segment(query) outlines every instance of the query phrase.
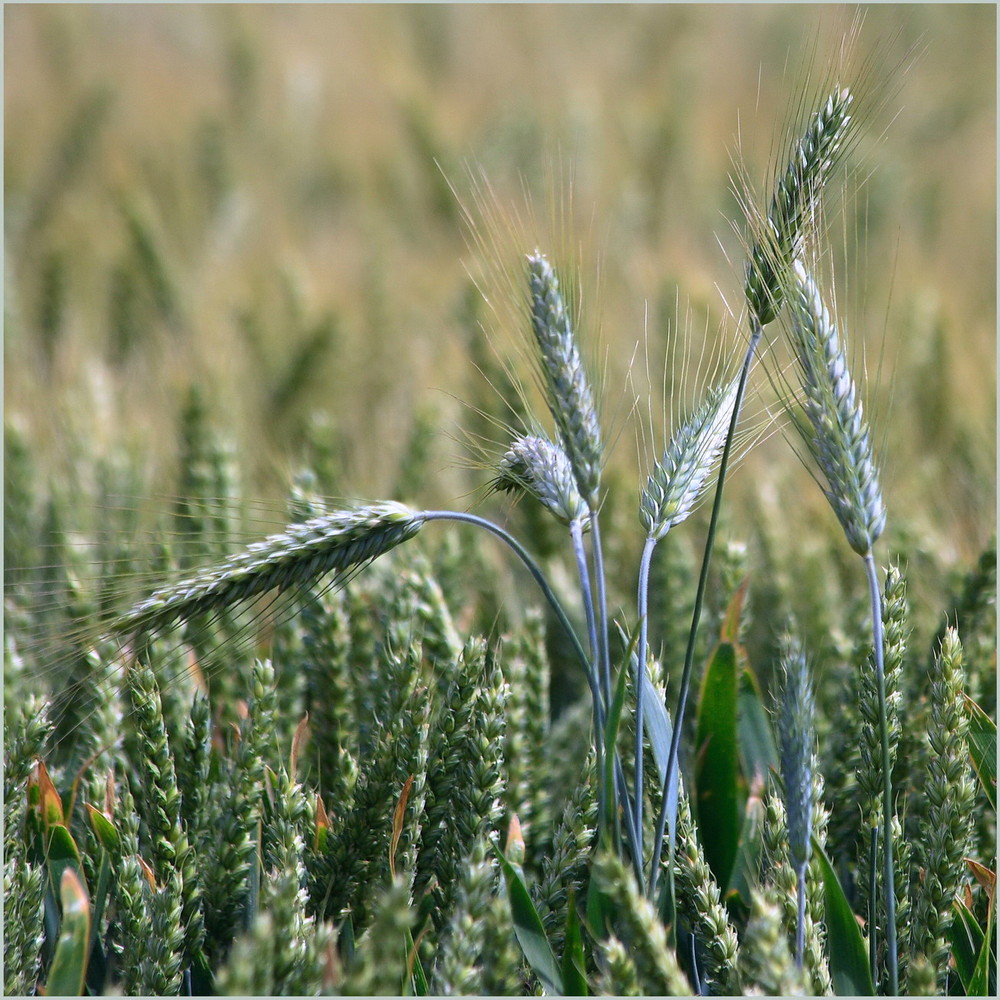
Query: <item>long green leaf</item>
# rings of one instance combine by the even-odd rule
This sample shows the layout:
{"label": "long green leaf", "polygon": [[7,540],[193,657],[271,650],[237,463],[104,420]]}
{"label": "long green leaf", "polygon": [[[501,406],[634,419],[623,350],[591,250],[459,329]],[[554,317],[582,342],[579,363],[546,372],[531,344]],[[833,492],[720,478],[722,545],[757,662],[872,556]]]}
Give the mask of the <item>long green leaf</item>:
{"label": "long green leaf", "polygon": [[758,681],[752,670],[745,668],[740,672],[738,699],[738,726],[740,762],[744,778],[752,791],[766,782],[771,770],[778,768],[778,755],[770,720],[764,707]]}
{"label": "long green leaf", "polygon": [[594,940],[602,940],[607,936],[611,918],[614,911],[614,905],[610,897],[599,885],[597,879],[589,879],[586,902],[586,920],[589,933]]}
{"label": "long green leaf", "polygon": [[831,976],[836,996],[874,996],[875,992],[866,947],[855,916],[848,903],[835,871],[822,846],[813,836],[813,849],[819,861],[823,880],[826,922]]}
{"label": "long green leaf", "polygon": [[727,892],[734,892],[749,906],[753,885],[756,881],[760,855],[763,814],[762,796],[769,774],[778,767],[777,751],[769,717],[764,707],[759,685],[753,671],[746,666],[740,673],[738,696],[738,747],[741,771],[747,795],[744,805],[738,850]]}
{"label": "long green leaf", "polygon": [[997,775],[997,726],[977,703],[966,696],[966,708],[969,716],[968,745],[974,769],[986,793],[993,810],[996,811]]}
{"label": "long green leaf", "polygon": [[47,996],[82,996],[90,948],[90,908],[87,893],[78,875],[72,867],[66,867],[61,876],[60,893],[62,908],[62,921],[54,955],[46,985]]}
{"label": "long green leaf", "polygon": [[650,745],[659,776],[659,782],[661,786],[666,777],[672,733],[672,725],[666,707],[648,675],[643,673],[644,694],[643,699],[643,718],[645,732]]}
{"label": "long green leaf", "polygon": [[975,972],[978,957],[981,950],[985,935],[972,913],[962,901],[956,899],[953,905],[958,919],[953,920],[950,930],[950,942],[956,970],[967,995],[971,995],[971,985]]}
{"label": "long green leaf", "polygon": [[990,901],[988,913],[986,930],[968,992],[969,996],[994,996],[996,991],[995,954],[995,947],[993,927],[994,922],[996,901],[994,896]]}
{"label": "long green leaf", "polygon": [[506,859],[498,847],[497,854],[505,880],[515,935],[529,965],[538,977],[544,988],[551,994],[564,995],[562,975],[541,921],[520,871]]}
{"label": "long green leaf", "polygon": [[703,679],[697,719],[695,782],[697,794],[698,822],[707,861],[720,885],[728,886],[738,851],[741,823],[739,804],[739,782],[737,657],[735,645],[723,641],[718,645]]}

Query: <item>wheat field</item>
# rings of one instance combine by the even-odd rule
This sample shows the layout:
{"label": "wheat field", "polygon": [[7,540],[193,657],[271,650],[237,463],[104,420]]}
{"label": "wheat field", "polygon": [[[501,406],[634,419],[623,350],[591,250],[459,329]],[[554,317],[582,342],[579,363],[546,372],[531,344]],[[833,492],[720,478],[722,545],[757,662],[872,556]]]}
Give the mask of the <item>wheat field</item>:
{"label": "wheat field", "polygon": [[996,621],[996,9],[986,5],[50,5],[5,7],[5,894],[7,990],[385,994],[969,992],[995,983],[994,920]]}

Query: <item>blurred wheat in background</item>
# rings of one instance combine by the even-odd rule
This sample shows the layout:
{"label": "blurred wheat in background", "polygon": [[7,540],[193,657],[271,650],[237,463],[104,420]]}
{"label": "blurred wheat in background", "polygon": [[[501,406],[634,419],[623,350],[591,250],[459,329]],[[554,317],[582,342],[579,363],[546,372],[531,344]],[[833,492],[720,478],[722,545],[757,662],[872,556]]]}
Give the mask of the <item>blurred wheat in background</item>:
{"label": "blurred wheat in background", "polygon": [[[84,5],[6,10],[6,414],[43,469],[69,483],[78,456],[139,455],[151,489],[167,475],[179,412],[192,385],[205,389],[210,413],[262,494],[279,487],[309,443],[320,439],[343,472],[341,488],[366,497],[387,493],[423,422],[452,427],[464,417],[454,397],[478,406],[487,391],[465,364],[466,343],[481,336],[463,261],[469,258],[450,181],[462,191],[466,161],[477,164],[512,204],[524,182],[543,205],[547,164],[560,155],[573,179],[573,242],[584,246],[587,280],[601,260],[602,285],[585,289],[585,308],[600,315],[601,354],[613,404],[646,322],[658,351],[679,296],[713,331],[739,285],[716,239],[736,262],[729,156],[737,137],[751,177],[763,177],[774,129],[789,107],[795,73],[820,31],[838,29],[838,11],[761,6],[495,7],[466,6],[152,8]],[[863,168],[873,173],[852,211],[864,218],[867,260],[850,274],[870,372],[877,370],[883,330],[887,374],[874,400],[887,440],[887,502],[912,549],[957,565],[973,556],[990,531],[995,504],[995,66],[991,11],[974,5],[870,8],[865,25],[887,67],[922,46],[886,113],[864,140]],[[803,479],[779,440],[759,456],[768,483],[749,472],[734,482],[765,518]],[[469,488],[446,437],[438,436],[427,459],[429,488],[448,500]]]}

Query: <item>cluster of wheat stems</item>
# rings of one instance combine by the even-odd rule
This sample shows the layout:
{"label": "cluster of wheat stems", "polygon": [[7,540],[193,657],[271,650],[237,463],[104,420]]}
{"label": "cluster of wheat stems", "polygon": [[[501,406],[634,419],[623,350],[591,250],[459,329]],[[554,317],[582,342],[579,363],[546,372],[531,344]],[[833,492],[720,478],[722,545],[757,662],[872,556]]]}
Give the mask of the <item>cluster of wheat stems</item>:
{"label": "cluster of wheat stems", "polygon": [[[900,732],[892,698],[896,575],[880,583],[873,549],[887,521],[870,433],[821,273],[824,190],[851,145],[858,124],[851,90],[836,86],[814,110],[776,173],[769,203],[758,209],[746,201],[745,350],[734,377],[706,387],[651,467],[636,504],[644,541],[638,569],[634,625],[610,620],[602,527],[605,447],[597,399],[555,268],[539,249],[526,254],[524,276],[535,361],[550,420],[506,442],[493,467],[493,487],[535,501],[565,529],[575,571],[583,630],[530,550],[506,528],[468,510],[423,510],[387,500],[329,512],[312,508],[300,522],[150,595],[113,619],[103,638],[125,650],[127,705],[142,762],[142,827],[128,819],[102,842],[118,880],[118,919],[130,941],[153,921],[141,966],[127,972],[123,986],[155,993],[191,984],[227,957],[209,946],[215,926],[231,924],[247,891],[267,897],[259,918],[239,941],[214,987],[251,992],[305,991],[332,980],[340,991],[398,992],[401,943],[408,982],[420,982],[418,929],[437,924],[440,937],[429,986],[441,992],[508,991],[538,982],[549,991],[588,984],[614,992],[830,991],[813,841],[830,823],[822,802],[808,657],[794,634],[784,640],[776,716],[780,775],[762,797],[764,855],[772,869],[771,891],[754,893],[746,925],[738,936],[704,857],[680,768],[698,641],[727,473],[734,456],[748,385],[768,327],[779,326],[790,347],[798,378],[782,373],[786,405],[849,546],[862,559],[870,596],[869,773],[879,777],[868,793],[874,880],[868,896],[872,980],[893,995],[900,990],[902,945],[911,957],[909,986],[941,976],[948,901],[899,899],[900,831],[892,779]],[[326,789],[351,808],[328,818],[275,752],[278,713],[273,668],[258,661],[248,715],[236,728],[229,779],[240,788],[266,783],[260,843],[248,831],[250,791],[222,816],[216,883],[199,879],[194,847],[199,777],[217,766],[208,757],[209,712],[203,700],[190,713],[188,774],[176,774],[154,670],[158,635],[186,622],[219,623],[229,612],[282,590],[310,595],[301,615],[326,618],[324,628],[307,632],[315,662],[357,644],[350,663],[361,666],[366,640],[327,607],[328,594],[438,520],[493,534],[527,567],[591,690],[585,769],[590,785],[570,784],[534,891],[540,931],[532,939],[518,891],[524,846],[515,821],[504,845],[498,842],[502,785],[521,790],[519,823],[538,830],[557,806],[557,796],[525,791],[539,781],[530,743],[542,735],[509,722],[520,765],[497,765],[505,718],[526,717],[524,684],[542,701],[537,635],[514,647],[515,668],[501,668],[481,641],[462,642],[428,583],[410,582],[421,647],[455,666],[429,699],[413,635],[390,636],[377,689],[388,701],[359,710],[370,677],[339,674],[333,687],[313,690],[310,728],[324,747]],[[656,548],[715,488],[679,684],[669,700],[649,637],[651,571]],[[961,757],[962,725],[954,718],[961,647],[949,631],[936,661],[944,712],[959,738],[942,759]],[[38,901],[44,891],[37,868],[27,864],[4,873],[7,898]],[[575,892],[585,892],[596,973],[554,954],[583,955]],[[46,734],[28,712],[8,759],[24,763]],[[364,772],[347,748],[358,718],[370,726]],[[451,796],[476,797],[467,829],[448,814]],[[314,830],[322,867],[304,863],[303,824]],[[925,872],[955,871],[955,850],[946,859],[923,857]],[[905,911],[920,911],[921,941],[900,926]],[[245,888],[253,858],[261,858],[265,883]],[[231,970],[260,967],[268,953],[266,982]],[[17,766],[7,772],[8,792],[27,776]],[[386,798],[396,796],[395,820],[385,828]],[[796,929],[791,949],[781,936],[786,916]],[[966,777],[948,776],[965,798],[972,794]],[[510,902],[495,893],[500,863]],[[574,801],[573,787],[589,787],[593,801]],[[275,948],[283,940],[304,942],[298,952]],[[423,817],[419,827],[404,819],[408,808]],[[460,739],[431,738],[435,725]],[[954,817],[953,799],[938,817]],[[121,802],[115,815],[135,815]]]}

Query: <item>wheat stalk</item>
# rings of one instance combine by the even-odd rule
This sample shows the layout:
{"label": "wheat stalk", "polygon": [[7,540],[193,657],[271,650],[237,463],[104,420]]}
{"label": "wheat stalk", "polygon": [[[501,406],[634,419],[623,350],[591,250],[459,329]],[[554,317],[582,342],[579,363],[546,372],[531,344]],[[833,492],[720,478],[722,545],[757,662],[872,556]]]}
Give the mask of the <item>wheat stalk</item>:
{"label": "wheat stalk", "polygon": [[[745,295],[750,314],[751,333],[739,373],[728,431],[719,461],[718,479],[698,584],[682,675],[668,762],[654,844],[654,866],[649,892],[655,891],[659,870],[655,861],[662,846],[671,788],[675,780],[679,743],[687,701],[695,647],[727,472],[738,420],[750,371],[765,326],[775,319],[782,300],[785,273],[801,243],[805,216],[817,208],[819,196],[843,148],[851,120],[848,110],[853,99],[847,88],[832,94],[812,118],[803,136],[795,144],[783,173],[778,177],[767,216],[762,220],[747,198],[739,197],[748,221],[757,227],[756,239],[749,252],[745,275]],[[673,878],[673,865],[667,867],[669,877]]]}
{"label": "wheat stalk", "polygon": [[898,989],[899,970],[897,930],[895,865],[893,859],[894,820],[893,816],[890,729],[887,701],[881,597],[872,549],[885,527],[886,513],[868,429],[836,325],[815,283],[799,259],[791,267],[792,293],[790,335],[792,348],[801,376],[804,414],[795,421],[825,480],[824,492],[841,525],[850,546],[864,561],[871,606],[881,759],[885,905],[889,987],[894,995]]}
{"label": "wheat stalk", "polygon": [[[548,405],[581,494],[590,512],[596,597],[596,613],[592,605],[590,611],[597,624],[596,638],[592,633],[592,645],[606,705],[611,703],[611,677],[605,573],[598,516],[603,448],[600,428],[593,395],[555,272],[547,260],[538,250],[528,257],[532,326],[536,341]],[[638,873],[641,880],[641,862]]]}
{"label": "wheat stalk", "polygon": [[[735,379],[709,391],[705,399],[675,434],[660,460],[655,463],[640,498],[640,519],[647,533],[640,561],[637,600],[637,611],[640,629],[635,678],[636,719],[643,719],[644,686],[641,672],[646,669],[648,638],[649,573],[655,546],[673,526],[680,523],[690,515],[703,495],[710,476],[719,461],[732,425],[739,381]],[[635,738],[635,786],[634,823],[641,857],[643,829],[643,726],[637,722]],[[656,856],[654,852],[652,882],[656,881]]]}

